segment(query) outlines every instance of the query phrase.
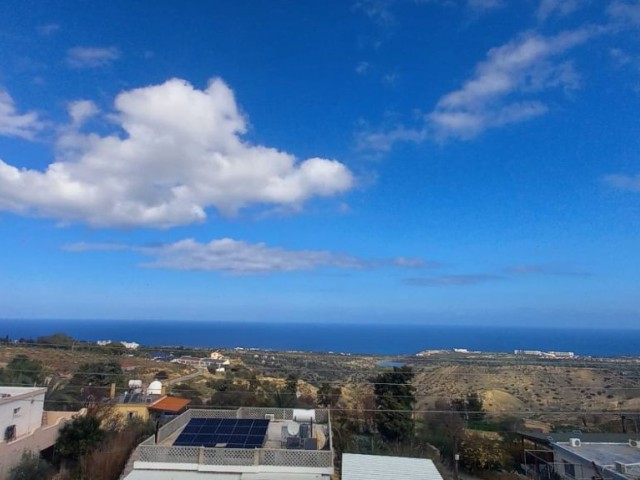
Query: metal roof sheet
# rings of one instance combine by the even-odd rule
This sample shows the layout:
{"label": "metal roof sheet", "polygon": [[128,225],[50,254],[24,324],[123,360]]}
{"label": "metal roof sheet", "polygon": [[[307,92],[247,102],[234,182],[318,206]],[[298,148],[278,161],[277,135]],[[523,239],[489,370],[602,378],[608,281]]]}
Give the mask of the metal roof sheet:
{"label": "metal roof sheet", "polygon": [[440,474],[432,461],[427,459],[351,454],[344,454],[342,458],[342,480],[395,480],[399,479],[408,480],[443,480]]}
{"label": "metal roof sheet", "polygon": [[239,480],[243,477],[241,473],[218,473],[210,472],[182,471],[176,470],[172,471],[160,470],[139,470],[135,469],[123,479],[126,480]]}

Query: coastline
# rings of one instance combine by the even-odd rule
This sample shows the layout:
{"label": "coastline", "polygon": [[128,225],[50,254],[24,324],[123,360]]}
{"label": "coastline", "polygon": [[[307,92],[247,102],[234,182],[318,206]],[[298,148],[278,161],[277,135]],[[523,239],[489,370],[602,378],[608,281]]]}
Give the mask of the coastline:
{"label": "coastline", "polygon": [[67,320],[24,320],[19,322],[0,320],[0,336],[15,339],[36,337],[61,332],[83,341],[95,342],[99,340],[128,341],[151,347],[168,346],[191,348],[215,348],[307,352],[336,352],[347,354],[411,356],[426,350],[459,350],[478,351],[487,354],[512,354],[515,350],[549,352],[572,352],[578,356],[617,357],[640,356],[640,330],[553,328],[454,326],[403,324],[355,324],[309,323],[305,324],[249,322],[154,321],[91,320],[87,321]]}

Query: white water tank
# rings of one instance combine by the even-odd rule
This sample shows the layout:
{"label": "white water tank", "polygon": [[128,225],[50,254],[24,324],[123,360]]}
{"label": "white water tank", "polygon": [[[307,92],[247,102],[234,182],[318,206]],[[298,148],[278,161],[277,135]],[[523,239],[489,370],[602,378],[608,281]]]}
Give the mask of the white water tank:
{"label": "white water tank", "polygon": [[154,380],[154,381],[150,383],[147,389],[147,395],[160,395],[162,392],[162,384],[163,383],[158,380]]}
{"label": "white water tank", "polygon": [[141,388],[142,386],[142,380],[136,379],[134,380],[129,380],[128,385],[129,388],[132,389]]}

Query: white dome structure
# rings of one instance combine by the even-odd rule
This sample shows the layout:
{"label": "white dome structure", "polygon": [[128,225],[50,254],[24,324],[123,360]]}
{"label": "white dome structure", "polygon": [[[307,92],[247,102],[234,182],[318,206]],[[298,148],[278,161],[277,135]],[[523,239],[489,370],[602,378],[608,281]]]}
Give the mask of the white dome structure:
{"label": "white dome structure", "polygon": [[162,392],[162,384],[163,383],[158,380],[154,380],[154,381],[150,383],[147,389],[147,395],[160,395]]}

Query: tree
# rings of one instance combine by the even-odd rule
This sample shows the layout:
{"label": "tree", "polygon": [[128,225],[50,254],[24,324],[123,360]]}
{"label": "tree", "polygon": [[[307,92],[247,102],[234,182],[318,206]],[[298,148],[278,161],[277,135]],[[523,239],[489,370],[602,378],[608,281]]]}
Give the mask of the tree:
{"label": "tree", "polygon": [[20,462],[11,469],[8,474],[7,480],[46,480],[51,470],[50,466],[35,452],[23,451]]}
{"label": "tree", "polygon": [[56,333],[46,336],[41,336],[36,339],[36,343],[44,345],[48,345],[56,347],[65,348],[71,347],[76,343],[75,339],[63,333]]}
{"label": "tree", "polygon": [[402,442],[412,439],[414,434],[413,408],[415,401],[415,390],[412,384],[414,373],[410,366],[394,367],[392,371],[382,373],[373,379],[376,407],[375,424],[378,431],[385,441]]}
{"label": "tree", "polygon": [[101,420],[95,415],[85,415],[76,418],[61,429],[55,444],[55,450],[63,459],[75,462],[82,456],[88,453],[97,447],[105,439],[106,433],[101,427]]}
{"label": "tree", "polygon": [[480,422],[484,419],[485,415],[483,408],[483,403],[482,399],[478,394],[474,392],[467,395],[466,404],[466,408],[468,412],[469,417],[468,417],[470,421]]}
{"label": "tree", "polygon": [[96,401],[109,396],[109,387],[112,382],[118,385],[124,385],[124,376],[119,361],[113,360],[104,363],[98,362],[92,363],[88,363],[81,365],[70,380],[70,384],[79,388],[83,399]]}
{"label": "tree", "polygon": [[501,442],[495,441],[487,441],[487,439],[477,435],[466,435],[459,445],[460,460],[463,467],[467,470],[472,473],[484,470],[499,470],[504,466],[506,458]]}
{"label": "tree", "polygon": [[319,388],[317,392],[317,404],[323,407],[335,408],[338,403],[340,399],[341,391],[340,387],[333,387],[328,383],[324,382]]}
{"label": "tree", "polygon": [[32,359],[24,355],[18,355],[9,362],[4,370],[0,372],[0,382],[11,385],[32,385],[40,383],[44,380],[43,364],[38,360]]}

